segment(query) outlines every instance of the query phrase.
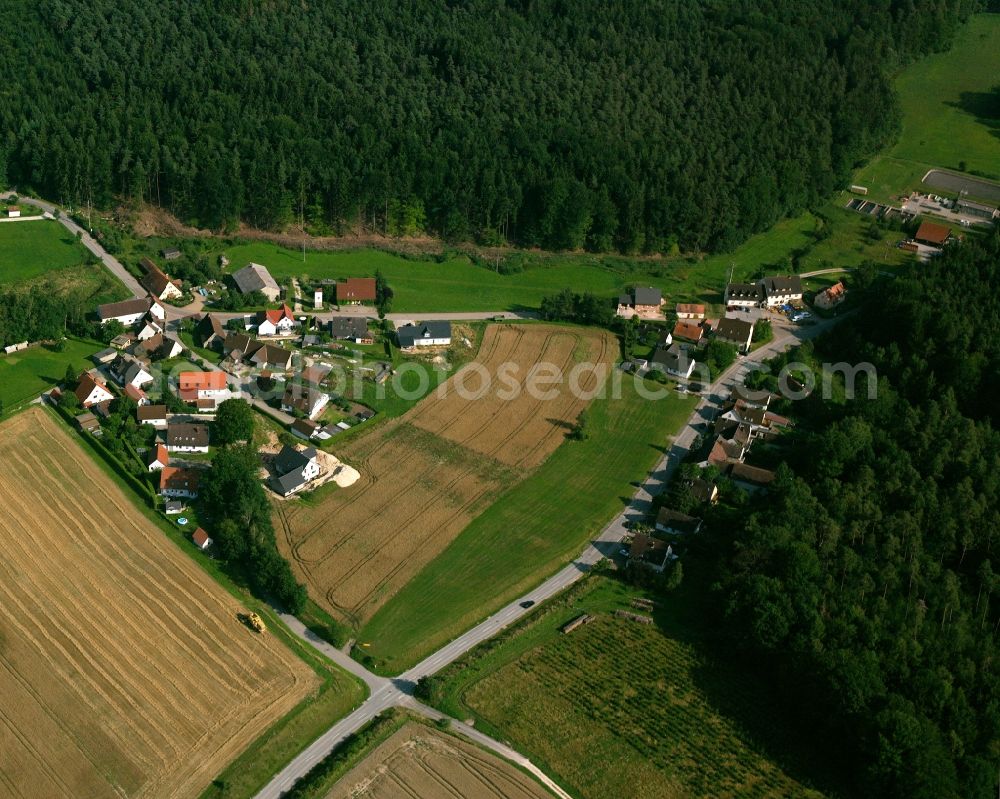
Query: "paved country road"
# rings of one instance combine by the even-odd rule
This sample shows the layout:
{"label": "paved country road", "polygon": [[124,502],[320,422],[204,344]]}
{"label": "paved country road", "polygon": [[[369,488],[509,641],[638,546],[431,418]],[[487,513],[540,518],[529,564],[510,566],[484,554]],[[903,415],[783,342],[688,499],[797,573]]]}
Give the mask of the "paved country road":
{"label": "paved country road", "polygon": [[[294,633],[310,643],[367,684],[373,693],[359,708],[336,724],[296,757],[257,795],[255,799],[277,799],[341,743],[380,713],[391,707],[403,706],[426,714],[440,714],[416,702],[411,695],[416,682],[439,671],[530,612],[520,604],[531,600],[536,604],[556,595],[576,582],[602,558],[613,554],[626,534],[628,522],[642,519],[649,511],[653,497],[662,492],[700,434],[698,426],[713,419],[737,382],[742,382],[754,364],[767,360],[801,342],[818,336],[850,314],[806,327],[774,325],[774,340],[738,360],[706,390],[697,406],[664,455],[621,513],[617,515],[574,561],[533,589],[450,642],[396,678],[386,678],[373,674],[347,655],[320,641],[293,616],[282,616]],[[566,798],[567,794],[521,755],[475,731],[476,740],[531,771],[558,796]],[[452,719],[452,729],[471,736],[468,726]]]}

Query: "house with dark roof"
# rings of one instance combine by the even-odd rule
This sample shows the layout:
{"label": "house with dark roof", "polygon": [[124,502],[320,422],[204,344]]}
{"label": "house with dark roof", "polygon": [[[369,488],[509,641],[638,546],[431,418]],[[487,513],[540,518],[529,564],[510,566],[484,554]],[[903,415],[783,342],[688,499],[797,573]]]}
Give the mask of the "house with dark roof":
{"label": "house with dark roof", "polygon": [[280,288],[265,266],[251,262],[245,267],[233,273],[231,277],[237,288],[242,294],[246,295],[256,291],[264,295],[269,302],[276,302],[282,293]]}
{"label": "house with dark roof", "polygon": [[179,298],[183,295],[178,282],[173,280],[148,258],[144,257],[139,262],[145,273],[140,283],[152,296],[159,300],[165,300]]}
{"label": "house with dark roof", "polygon": [[145,405],[137,408],[137,421],[141,424],[147,424],[157,429],[163,429],[167,427],[167,410],[166,405]]}
{"label": "house with dark roof", "polygon": [[110,402],[114,396],[103,382],[85,371],[79,377],[75,394],[82,407],[86,409],[104,402]]}
{"label": "house with dark roof", "polygon": [[301,451],[286,444],[275,458],[272,464],[276,475],[272,482],[275,492],[284,497],[288,497],[304,489],[319,476],[321,470],[317,457],[317,450],[311,447]]}
{"label": "house with dark roof", "polygon": [[736,483],[754,490],[766,489],[776,477],[775,472],[763,468],[751,466],[744,463],[735,463],[730,466],[729,476]]}
{"label": "house with dark roof", "polygon": [[655,527],[660,532],[671,534],[695,534],[700,531],[702,523],[701,519],[662,506],[657,515]]}
{"label": "house with dark roof", "polygon": [[376,299],[376,280],[372,278],[350,278],[336,283],[336,302],[341,305],[348,304],[374,303]]}
{"label": "house with dark roof", "polygon": [[207,453],[209,449],[209,430],[207,425],[195,423],[182,423],[174,422],[167,425],[166,436],[166,447],[169,452],[196,452]]}
{"label": "house with dark roof", "polygon": [[94,414],[87,412],[74,417],[74,421],[81,431],[90,433],[96,436],[101,435],[102,431],[100,426],[100,422]]}
{"label": "house with dark roof", "polygon": [[361,344],[368,344],[373,343],[374,339],[368,328],[367,319],[363,317],[333,317],[329,324],[329,332],[332,338],[339,340],[349,340]]}
{"label": "house with dark roof", "polygon": [[633,538],[629,550],[629,565],[635,565],[647,568],[657,573],[662,573],[668,564],[677,558],[670,544],[664,540],[643,534],[636,534]]}
{"label": "house with dark roof", "polygon": [[207,348],[220,349],[227,335],[227,332],[220,318],[210,313],[205,313],[196,325],[194,332],[194,337],[201,347]]}
{"label": "house with dark roof", "polygon": [[765,299],[763,288],[757,283],[738,283],[728,283],[724,297],[725,305],[730,308],[753,308],[761,306]]}
{"label": "house with dark roof", "polygon": [[446,346],[451,344],[451,323],[447,321],[428,321],[421,323],[405,325],[397,330],[397,339],[401,349],[411,349],[424,346]]}
{"label": "house with dark roof", "polygon": [[329,395],[324,392],[309,386],[292,384],[287,387],[283,396],[280,408],[287,413],[299,412],[309,419],[315,419],[320,416],[329,402]]}
{"label": "house with dark roof", "polygon": [[649,369],[659,369],[672,375],[686,379],[690,377],[695,367],[695,362],[679,345],[675,344],[668,347],[658,347],[649,362]]}
{"label": "house with dark roof", "polygon": [[165,311],[159,301],[151,297],[147,297],[99,305],[96,311],[98,319],[103,325],[115,319],[126,327],[131,327],[139,323],[148,313],[154,320],[163,321],[165,317]]}
{"label": "house with dark roof", "polygon": [[635,287],[619,296],[616,312],[618,316],[627,318],[637,315],[647,317],[660,315],[663,302],[662,293],[660,289],[653,287]]}
{"label": "house with dark roof", "polygon": [[719,501],[719,491],[718,486],[714,483],[700,478],[696,478],[691,480],[687,483],[688,491],[695,500],[701,503],[708,503],[713,504]]}
{"label": "house with dark roof", "polygon": [[294,421],[290,427],[292,434],[302,439],[309,440],[316,435],[319,429],[318,423],[308,419],[298,419]]}
{"label": "house with dark roof", "polygon": [[714,332],[716,338],[722,341],[734,344],[742,354],[749,351],[753,335],[754,323],[740,319],[726,317],[719,320]]}
{"label": "house with dark roof", "polygon": [[765,277],[760,283],[766,298],[765,303],[767,307],[776,307],[788,304],[801,302],[803,295],[803,289],[801,279],[797,274],[796,275],[782,276]]}

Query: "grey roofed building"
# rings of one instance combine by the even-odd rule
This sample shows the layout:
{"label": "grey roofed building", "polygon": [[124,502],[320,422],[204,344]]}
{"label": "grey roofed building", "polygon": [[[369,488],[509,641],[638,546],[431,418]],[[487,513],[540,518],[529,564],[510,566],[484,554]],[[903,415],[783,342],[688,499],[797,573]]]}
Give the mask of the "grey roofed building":
{"label": "grey roofed building", "polygon": [[802,296],[803,292],[801,278],[797,275],[781,276],[766,277],[760,282],[768,297]]}
{"label": "grey roofed building", "polygon": [[246,294],[256,291],[260,291],[273,302],[280,296],[280,288],[265,266],[259,264],[251,263],[245,267],[233,273],[232,278],[241,293]]}
{"label": "grey roofed building", "polygon": [[662,304],[662,293],[660,289],[653,287],[635,287],[619,297],[619,304],[627,306],[658,306]]}
{"label": "grey roofed building", "polygon": [[751,283],[731,283],[727,285],[725,297],[726,303],[734,301],[759,303],[764,301],[764,292],[761,284]]}
{"label": "grey roofed building", "polygon": [[97,307],[97,315],[99,320],[103,321],[107,319],[130,316],[146,313],[150,308],[150,302],[148,298],[137,298],[119,302],[104,304]]}
{"label": "grey roofed building", "polygon": [[212,347],[225,340],[227,333],[220,319],[211,313],[206,313],[197,324],[195,328],[195,335],[201,346]]}
{"label": "grey roofed building", "polygon": [[371,334],[368,329],[367,324],[367,320],[363,317],[333,317],[329,324],[329,331],[331,336],[336,339],[366,339],[371,338]]}
{"label": "grey roofed building", "polygon": [[286,444],[275,458],[274,463],[275,470],[282,475],[295,471],[301,472],[316,456],[317,452],[315,448],[311,447],[301,451],[287,445]]}
{"label": "grey roofed building", "polygon": [[416,346],[420,341],[450,343],[451,335],[451,323],[447,321],[429,321],[418,324],[404,326],[396,330],[400,348],[408,348]]}
{"label": "grey roofed building", "polygon": [[276,477],[275,482],[282,496],[286,496],[296,491],[309,482],[301,470],[296,471],[292,471]]}
{"label": "grey roofed building", "polygon": [[209,443],[209,431],[207,425],[184,423],[170,423],[167,429],[167,447],[207,447]]}
{"label": "grey roofed building", "polygon": [[668,348],[658,347],[649,362],[650,368],[660,368],[675,376],[689,377],[694,368],[694,361],[676,344]]}
{"label": "grey roofed building", "polygon": [[91,360],[98,364],[105,364],[113,362],[119,355],[118,351],[112,347],[100,351],[91,356]]}
{"label": "grey roofed building", "polygon": [[715,331],[716,337],[729,342],[736,344],[741,347],[746,347],[752,337],[754,324],[745,320],[727,317],[727,318],[720,319]]}

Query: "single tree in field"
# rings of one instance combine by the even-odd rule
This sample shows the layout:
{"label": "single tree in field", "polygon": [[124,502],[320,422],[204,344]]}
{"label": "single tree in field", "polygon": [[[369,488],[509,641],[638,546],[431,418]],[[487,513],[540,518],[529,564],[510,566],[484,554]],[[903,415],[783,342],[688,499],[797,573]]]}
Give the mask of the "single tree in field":
{"label": "single tree in field", "polygon": [[217,410],[213,431],[218,444],[231,444],[252,439],[254,431],[254,422],[253,411],[250,405],[242,399],[228,399],[221,403]]}
{"label": "single tree in field", "polygon": [[77,385],[77,373],[72,364],[67,364],[64,376],[64,383],[67,388],[72,389]]}

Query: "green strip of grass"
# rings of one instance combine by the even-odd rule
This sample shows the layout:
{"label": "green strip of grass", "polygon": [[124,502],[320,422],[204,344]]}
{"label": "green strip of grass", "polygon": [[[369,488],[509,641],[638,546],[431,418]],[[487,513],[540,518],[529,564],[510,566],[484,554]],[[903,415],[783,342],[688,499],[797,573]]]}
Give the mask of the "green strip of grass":
{"label": "green strip of grass", "polygon": [[696,398],[671,396],[656,402],[640,398],[630,378],[623,381],[620,399],[595,399],[589,408],[591,437],[584,441],[566,441],[537,471],[498,499],[374,616],[357,637],[381,672],[399,673],[483,618],[535,585],[579,553],[584,544],[612,518],[634,492],[633,483],[642,480],[659,457],[667,440],[692,412]]}
{"label": "green strip of grass", "polygon": [[0,354],[0,400],[6,413],[11,412],[64,379],[67,365],[71,365],[76,373],[92,366],[89,357],[104,346],[95,341],[70,337],[66,339],[61,351],[54,345],[36,345],[22,351],[8,355]]}
{"label": "green strip of grass", "polygon": [[[503,634],[478,648],[433,680],[432,704],[458,718],[474,718],[476,727],[501,740],[507,740],[575,795],[590,799],[740,796],[822,796],[809,784],[837,785],[828,755],[836,746],[820,747],[787,723],[773,699],[751,675],[711,653],[704,643],[709,633],[703,585],[687,578],[681,589],[668,595],[652,594],[605,575],[592,575]],[[653,599],[657,604],[652,625],[612,616],[617,609],[648,616],[631,602],[638,597]],[[566,622],[584,613],[595,615],[595,620],[567,635],[559,631]],[[593,768],[595,751],[601,753],[601,768]]]}

